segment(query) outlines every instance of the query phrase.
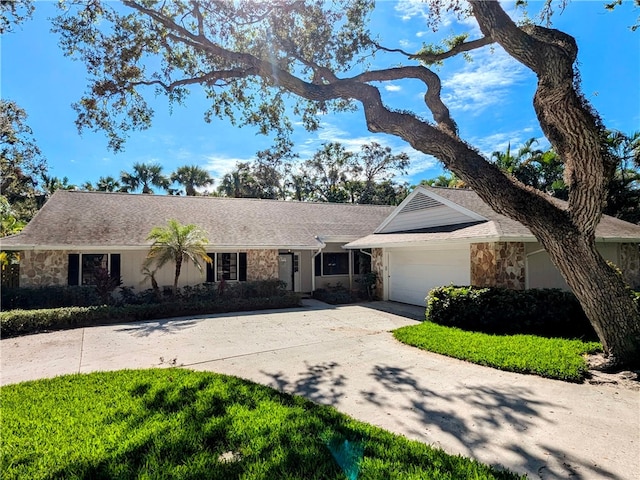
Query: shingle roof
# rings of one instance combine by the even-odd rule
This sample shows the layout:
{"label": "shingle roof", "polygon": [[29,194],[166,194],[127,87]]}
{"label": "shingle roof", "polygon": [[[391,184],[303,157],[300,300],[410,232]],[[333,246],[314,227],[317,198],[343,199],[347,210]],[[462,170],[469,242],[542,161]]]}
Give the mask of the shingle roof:
{"label": "shingle roof", "polygon": [[47,202],[20,234],[2,239],[2,248],[42,246],[63,248],[101,246],[125,247],[148,246],[147,236],[152,227],[165,225],[168,219],[173,218],[184,224],[193,223],[206,231],[210,244],[220,247],[318,248],[320,244],[315,237],[342,237],[347,242],[371,233],[392,212],[394,207],[361,205],[208,197],[190,197],[91,192],[64,191],[58,190]]}
{"label": "shingle roof", "polygon": [[[439,229],[433,228],[423,232],[407,232],[371,234],[347,245],[350,248],[360,248],[422,244],[429,242],[449,242],[454,241],[467,242],[479,239],[497,239],[506,240],[510,238],[522,240],[535,241],[535,237],[531,233],[524,225],[494,211],[472,190],[431,187],[420,187],[484,217],[487,221],[470,225],[466,224],[453,229],[449,226]],[[609,216],[603,215],[602,219],[596,230],[596,237],[600,239],[607,239],[634,242],[640,242],[640,226]],[[567,203],[559,200],[553,200],[563,206]]]}

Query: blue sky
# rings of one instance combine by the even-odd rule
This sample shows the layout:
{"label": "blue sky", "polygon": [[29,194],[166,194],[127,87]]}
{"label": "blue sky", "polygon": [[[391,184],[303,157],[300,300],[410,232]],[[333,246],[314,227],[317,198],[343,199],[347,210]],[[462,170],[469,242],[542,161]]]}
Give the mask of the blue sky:
{"label": "blue sky", "polygon": [[[178,106],[170,112],[165,98],[148,95],[156,111],[153,128],[132,133],[123,152],[115,154],[107,149],[107,139],[103,133],[86,131],[79,135],[74,124],[75,114],[70,105],[84,93],[87,82],[83,64],[63,56],[46,18],[55,14],[54,2],[37,2],[34,19],[2,37],[0,84],[2,98],[16,101],[29,115],[28,122],[47,161],[51,175],[69,178],[71,183],[95,182],[101,176],[117,176],[137,162],[160,162],[167,174],[184,164],[196,164],[208,169],[217,180],[239,161],[252,161],[256,152],[271,146],[271,139],[257,134],[250,128],[238,129],[222,119],[206,124],[202,119],[208,104],[196,88],[184,107]],[[475,54],[473,63],[454,58],[437,71],[443,80],[443,97],[459,126],[461,137],[487,154],[505,149],[508,143],[515,147],[532,137],[540,138],[542,146],[546,146],[531,106],[536,77],[497,48],[493,53],[486,49]],[[607,127],[629,133],[640,129],[640,30],[632,33],[629,28],[639,15],[631,0],[613,12],[605,11],[602,1],[574,1],[561,14],[554,17],[554,26],[577,38],[583,91],[601,115]],[[295,149],[303,160],[310,157],[324,142],[338,141],[356,151],[361,144],[374,141],[408,153],[412,160],[409,173],[404,179],[412,183],[437,176],[443,170],[436,161],[413,150],[398,137],[367,132],[362,112],[324,116],[321,131],[308,133],[298,126],[294,135]],[[380,1],[372,18],[372,31],[377,32],[384,46],[412,51],[462,27],[477,33],[477,27],[467,19],[461,26],[453,17],[446,17],[440,33],[434,35],[425,23],[426,5],[420,0]],[[395,108],[408,109],[430,118],[422,100],[423,92],[417,82],[407,81],[381,85],[385,101]],[[390,66],[402,62],[401,58],[380,55],[373,62],[374,67]],[[532,13],[537,3],[530,2]]]}

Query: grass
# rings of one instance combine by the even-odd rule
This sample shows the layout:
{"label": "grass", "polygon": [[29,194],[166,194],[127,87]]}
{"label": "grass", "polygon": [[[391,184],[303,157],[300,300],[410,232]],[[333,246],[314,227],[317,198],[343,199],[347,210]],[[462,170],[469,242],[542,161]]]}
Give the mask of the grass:
{"label": "grass", "polygon": [[588,370],[584,355],[602,351],[602,346],[596,342],[587,342],[557,338],[545,338],[532,335],[491,335],[483,333],[466,331],[456,328],[443,326],[426,321],[418,325],[403,327],[394,331],[394,336],[402,342],[422,349],[498,369],[522,373],[539,375],[544,377],[574,382],[582,382]]}
{"label": "grass", "polygon": [[[357,479],[504,479],[519,478],[509,472],[495,469],[463,457],[448,455],[442,451],[354,420],[327,406],[322,406],[235,377],[173,369],[135,370],[66,376],[6,386],[0,389],[2,405],[1,472],[2,479],[97,479],[104,478],[127,479]],[[351,461],[346,449],[360,461]]]}

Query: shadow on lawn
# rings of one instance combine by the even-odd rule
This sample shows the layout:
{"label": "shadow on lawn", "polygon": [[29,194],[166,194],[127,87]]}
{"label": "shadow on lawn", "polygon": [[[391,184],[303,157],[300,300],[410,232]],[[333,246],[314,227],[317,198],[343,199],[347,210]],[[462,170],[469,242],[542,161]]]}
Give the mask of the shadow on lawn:
{"label": "shadow on lawn", "polygon": [[[443,473],[452,478],[485,478],[508,479],[515,478],[508,472],[491,472],[483,466],[471,465],[465,460],[411,445],[384,432],[346,419],[336,411],[235,377],[224,377],[213,374],[198,376],[186,370],[159,370],[153,379],[137,370],[130,374],[139,378],[132,381],[119,371],[114,394],[120,395],[121,402],[105,401],[100,410],[109,412],[102,418],[103,429],[98,437],[109,439],[109,448],[96,448],[99,456],[80,456],[52,473],[52,478],[138,478],[145,476],[191,480],[202,478],[225,480],[239,478],[340,480],[345,478],[344,446],[355,445],[359,459],[364,455],[370,460],[363,467],[363,478],[390,478],[401,472],[411,472],[424,478],[437,478]],[[314,368],[308,378],[317,378],[337,365]],[[97,402],[104,402],[101,394]]]}
{"label": "shadow on lawn", "polygon": [[436,432],[439,438],[453,437],[459,453],[477,458],[488,451],[502,451],[502,457],[515,459],[507,468],[543,479],[557,479],[589,477],[619,479],[613,473],[596,465],[597,459],[590,458],[587,452],[581,458],[554,445],[529,445],[527,430],[544,428],[544,423],[553,423],[544,414],[551,409],[560,415],[568,414],[563,406],[550,400],[543,400],[533,389],[508,385],[497,388],[479,385],[460,385],[454,390],[445,392],[408,369],[384,365],[375,365],[368,375],[374,380],[370,389],[354,392],[349,389],[349,380],[340,371],[340,363],[325,362],[317,365],[306,364],[306,368],[292,380],[282,373],[261,372],[273,379],[272,386],[286,392],[304,396],[316,402],[341,408],[341,399],[357,395],[357,402],[375,418],[385,418],[381,425],[393,423],[402,425],[406,436],[428,442],[434,436],[429,432]]}

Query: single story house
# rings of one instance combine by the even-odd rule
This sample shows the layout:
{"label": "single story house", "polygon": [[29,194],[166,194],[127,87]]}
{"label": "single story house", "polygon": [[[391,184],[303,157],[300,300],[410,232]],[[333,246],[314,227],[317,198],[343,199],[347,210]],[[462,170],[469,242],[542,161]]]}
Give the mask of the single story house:
{"label": "single story house", "polygon": [[[140,289],[149,288],[140,269],[152,243],[146,239],[152,227],[165,226],[169,218],[197,225],[207,233],[211,262],[203,275],[192,265],[184,264],[179,286],[218,281],[245,281],[279,278],[294,292],[312,292],[319,288],[339,284],[355,289],[358,273],[371,269],[377,273],[376,295],[382,299],[424,306],[426,293],[433,287],[450,284],[505,287],[516,289],[550,287],[569,288],[535,238],[523,225],[493,211],[471,190],[418,187],[397,207],[210,197],[189,197],[73,191],[57,191],[20,234],[0,239],[0,249],[21,252],[19,286],[91,284],[95,265],[107,268],[113,276],[120,276],[124,285]],[[598,247],[603,256],[617,265],[632,286],[640,286],[640,227],[605,215],[597,229]],[[158,284],[166,286],[173,284],[173,265],[167,265],[156,273]]]}
{"label": "single story house", "polygon": [[[209,242],[208,252],[212,261],[202,273],[192,263],[183,263],[179,287],[223,280],[232,282],[278,278],[286,283],[288,288],[297,292],[311,292],[328,284],[356,288],[355,277],[360,270],[360,253],[341,248],[347,243],[369,234],[393,211],[394,207],[344,204],[291,202],[242,198],[194,197],[57,190],[20,234],[0,239],[0,249],[20,251],[19,286],[68,285],[85,285],[93,283],[93,268],[102,267],[122,279],[122,284],[140,290],[151,288],[140,271],[152,242],[146,238],[153,227],[166,226],[168,220],[173,218],[183,224],[194,224],[205,231]],[[157,272],[155,277],[160,287],[173,285],[174,265],[168,264]]]}
{"label": "single story house", "polygon": [[[377,293],[383,299],[424,306],[426,293],[434,287],[451,284],[460,285],[496,286],[514,289],[545,288],[569,289],[562,276],[551,262],[548,255],[528,229],[518,222],[494,212],[473,190],[425,187],[418,187],[370,234],[346,245],[346,249],[371,249],[373,257],[373,269],[378,275]],[[619,267],[628,283],[634,287],[640,286],[640,226],[604,215],[596,231],[597,247],[603,257]]]}

